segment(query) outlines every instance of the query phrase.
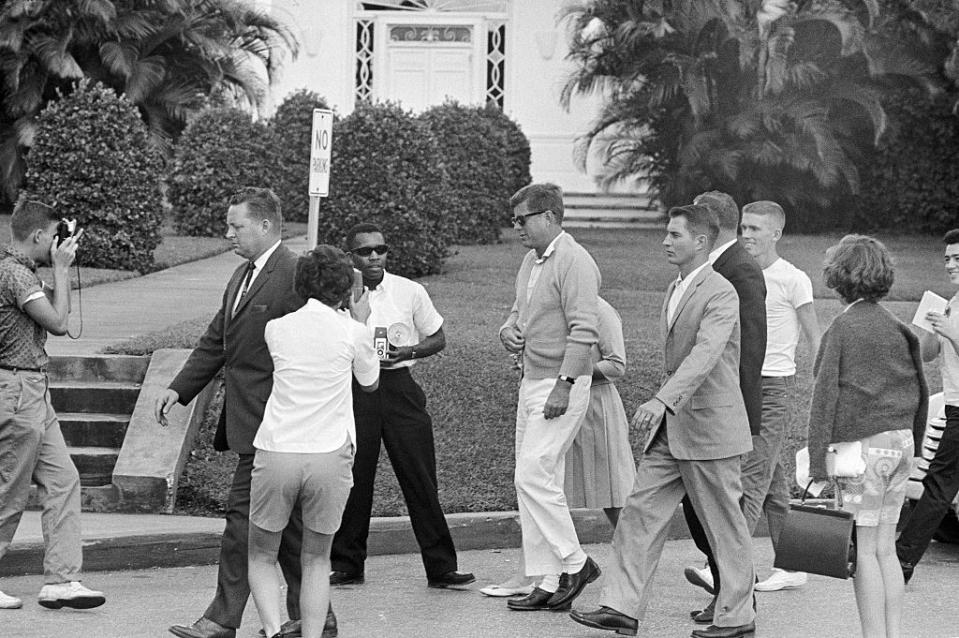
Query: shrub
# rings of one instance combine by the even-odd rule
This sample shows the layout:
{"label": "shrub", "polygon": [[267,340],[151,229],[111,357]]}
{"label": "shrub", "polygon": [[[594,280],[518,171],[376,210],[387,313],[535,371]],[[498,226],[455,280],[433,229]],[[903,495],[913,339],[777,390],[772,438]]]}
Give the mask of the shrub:
{"label": "shrub", "polygon": [[106,87],[82,81],[69,96],[50,103],[37,119],[37,132],[27,158],[26,195],[56,206],[64,217],[76,219],[79,226],[85,229],[78,256],[80,265],[105,268],[148,271],[153,263],[153,252],[160,242],[160,227],[163,219],[162,204],[162,159],[149,142],[148,133],[135,106]]}
{"label": "shrub", "polygon": [[506,186],[512,184],[504,148],[505,136],[492,119],[481,115],[482,108],[463,106],[453,101],[426,110],[420,117],[433,134],[441,160],[445,165],[449,176],[452,199],[446,222],[453,230],[453,241],[460,244],[489,243],[498,240],[500,228],[505,225],[510,194]]}
{"label": "shrub", "polygon": [[250,114],[235,108],[214,108],[202,112],[187,126],[176,147],[171,171],[168,176],[168,198],[173,208],[174,224],[178,232],[189,235],[218,236],[225,232],[225,214],[229,198],[238,188],[248,186],[269,186],[269,168],[272,164],[272,147],[267,125],[252,120]]}
{"label": "shrub", "polygon": [[932,98],[917,88],[892,94],[884,103],[890,119],[890,125],[877,150],[868,155],[861,164],[862,182],[857,226],[906,229],[919,232],[941,232],[959,225],[959,119],[950,111],[957,96],[953,93],[942,93]]}
{"label": "shrub", "polygon": [[284,218],[291,221],[307,222],[309,207],[309,162],[311,146],[312,112],[314,108],[328,108],[325,99],[312,91],[302,89],[291,94],[281,103],[269,125],[275,150],[275,175],[271,181],[283,204]]}
{"label": "shrub", "polygon": [[531,159],[530,142],[517,123],[506,115],[501,109],[492,104],[488,104],[483,108],[478,110],[479,114],[486,118],[499,132],[498,138],[501,144],[502,153],[506,161],[509,178],[503,187],[507,193],[507,199],[519,189],[531,183],[532,179],[530,171]]}
{"label": "shrub", "polygon": [[342,245],[348,228],[359,222],[374,222],[382,228],[391,247],[389,266],[391,272],[412,277],[438,272],[447,254],[451,235],[447,212],[452,204],[446,170],[437,153],[435,141],[426,125],[395,104],[360,104],[352,114],[334,124],[330,196],[320,208],[318,235],[320,243]]}

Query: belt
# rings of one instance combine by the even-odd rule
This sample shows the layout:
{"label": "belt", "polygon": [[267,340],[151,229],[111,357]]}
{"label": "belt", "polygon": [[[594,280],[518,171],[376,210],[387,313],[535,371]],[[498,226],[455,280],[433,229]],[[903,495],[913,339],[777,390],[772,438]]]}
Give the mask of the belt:
{"label": "belt", "polygon": [[31,367],[13,366],[1,363],[0,364],[0,369],[7,370],[15,373],[18,372],[22,372],[47,373],[47,366],[39,367]]}

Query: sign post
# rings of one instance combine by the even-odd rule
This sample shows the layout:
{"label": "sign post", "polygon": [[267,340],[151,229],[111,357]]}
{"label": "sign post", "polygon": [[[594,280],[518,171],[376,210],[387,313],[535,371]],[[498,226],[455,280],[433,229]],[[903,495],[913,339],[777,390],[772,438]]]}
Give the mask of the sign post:
{"label": "sign post", "polygon": [[317,245],[318,237],[318,217],[321,198],[329,195],[333,114],[330,109],[313,109],[309,178],[309,194],[310,198],[307,235],[308,249],[312,250]]}

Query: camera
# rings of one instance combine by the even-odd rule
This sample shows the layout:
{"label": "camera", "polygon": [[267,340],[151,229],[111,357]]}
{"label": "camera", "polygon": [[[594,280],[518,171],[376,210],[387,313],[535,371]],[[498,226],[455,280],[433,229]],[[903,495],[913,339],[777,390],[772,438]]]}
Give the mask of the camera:
{"label": "camera", "polygon": [[76,229],[76,220],[69,220],[65,218],[60,220],[57,226],[55,237],[56,245],[58,246],[65,240],[73,236]]}

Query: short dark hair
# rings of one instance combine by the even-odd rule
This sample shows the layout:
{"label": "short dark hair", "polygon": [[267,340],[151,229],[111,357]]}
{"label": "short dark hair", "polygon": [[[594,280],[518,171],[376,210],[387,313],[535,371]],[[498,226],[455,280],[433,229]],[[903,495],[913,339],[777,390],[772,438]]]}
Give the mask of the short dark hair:
{"label": "short dark hair", "polygon": [[823,278],[826,286],[836,291],[847,304],[858,300],[877,301],[888,293],[894,281],[894,269],[891,255],[881,242],[870,236],[851,234],[842,238],[839,243],[827,249],[823,269]]}
{"label": "short dark hair", "polygon": [[52,206],[21,196],[16,203],[10,220],[12,238],[17,241],[25,241],[35,231],[39,229],[46,230],[51,223],[60,221],[60,217]]}
{"label": "short dark hair", "polygon": [[257,187],[242,187],[233,193],[229,201],[229,207],[245,204],[252,219],[259,221],[268,219],[279,233],[282,229],[283,218],[280,198],[271,189]]}
{"label": "short dark hair", "polygon": [[685,219],[687,228],[693,236],[705,235],[707,239],[707,248],[711,250],[719,234],[719,224],[715,213],[705,206],[692,204],[670,208],[668,212],[670,219],[681,217]]}
{"label": "short dark hair", "polygon": [[955,244],[959,243],[959,229],[953,229],[946,232],[943,238],[943,242],[947,245]]}
{"label": "short dark hair", "polygon": [[375,224],[368,222],[362,222],[353,226],[347,231],[346,240],[347,249],[352,248],[353,243],[357,235],[360,234],[376,233],[383,234],[382,230]]}
{"label": "short dark hair", "polygon": [[718,222],[720,228],[724,230],[738,230],[740,222],[740,215],[739,208],[734,199],[729,194],[715,190],[702,193],[695,198],[693,203],[697,205],[704,206],[710,210],[716,215]]}
{"label": "short dark hair", "polygon": [[330,245],[322,244],[298,258],[295,268],[294,277],[294,291],[304,299],[314,298],[329,306],[335,306],[344,299],[351,289],[353,278],[353,269],[349,259],[343,251]]}
{"label": "short dark hair", "polygon": [[560,186],[550,183],[534,183],[521,188],[510,197],[510,208],[513,209],[525,202],[531,211],[552,211],[559,223],[563,220],[564,215],[563,192]]}

